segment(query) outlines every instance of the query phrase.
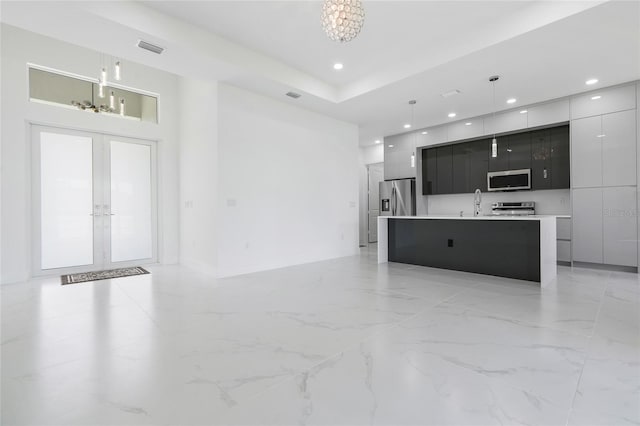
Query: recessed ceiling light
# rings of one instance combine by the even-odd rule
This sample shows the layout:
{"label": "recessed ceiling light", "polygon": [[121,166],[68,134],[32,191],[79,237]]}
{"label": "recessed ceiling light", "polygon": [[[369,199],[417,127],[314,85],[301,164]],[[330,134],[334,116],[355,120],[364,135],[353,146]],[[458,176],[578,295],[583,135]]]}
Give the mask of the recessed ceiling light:
{"label": "recessed ceiling light", "polygon": [[601,138],[607,136],[604,134],[600,134],[595,137]]}
{"label": "recessed ceiling light", "polygon": [[429,133],[426,131],[421,132],[422,135],[425,135]]}
{"label": "recessed ceiling light", "polygon": [[588,80],[584,83],[587,85],[591,85],[596,84],[599,80],[595,78],[593,78]]}
{"label": "recessed ceiling light", "polygon": [[375,144],[378,144],[382,142],[379,140],[375,140]]}
{"label": "recessed ceiling light", "polygon": [[452,113],[454,112],[448,114],[449,119],[450,118],[452,118],[456,116],[456,113]]}
{"label": "recessed ceiling light", "polygon": [[341,63],[335,63],[333,66],[334,69],[337,70],[342,70],[343,68],[343,64]]}
{"label": "recessed ceiling light", "polygon": [[470,122],[466,122],[465,125],[468,126],[473,124]]}
{"label": "recessed ceiling light", "polygon": [[527,113],[529,111],[527,110],[521,110],[520,113],[523,114]]}
{"label": "recessed ceiling light", "polygon": [[411,124],[407,124],[409,123],[403,125],[405,126],[402,126],[406,129],[407,129],[411,128]]}
{"label": "recessed ceiling light", "polygon": [[389,148],[393,148],[395,146],[393,145],[388,145]]}
{"label": "recessed ceiling light", "polygon": [[591,100],[597,100],[601,98],[601,97],[600,95],[596,95],[596,96],[591,97]]}
{"label": "recessed ceiling light", "polygon": [[512,104],[516,102],[516,99],[515,98],[511,98],[506,101],[508,104]]}

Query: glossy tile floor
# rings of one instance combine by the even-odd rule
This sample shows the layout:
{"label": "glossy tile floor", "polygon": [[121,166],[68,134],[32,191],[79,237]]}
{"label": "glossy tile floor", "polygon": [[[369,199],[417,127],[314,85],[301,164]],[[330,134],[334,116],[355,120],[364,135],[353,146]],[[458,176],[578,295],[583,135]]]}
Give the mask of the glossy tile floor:
{"label": "glossy tile floor", "polygon": [[562,267],[556,284],[544,290],[525,282],[397,264],[376,265],[374,250],[365,250],[362,255],[215,281],[179,266],[152,268],[152,275],[64,286],[55,278],[2,287],[2,424],[60,425],[121,424],[278,424],[358,425],[362,424],[507,425],[609,425],[640,424],[640,289],[638,275]]}

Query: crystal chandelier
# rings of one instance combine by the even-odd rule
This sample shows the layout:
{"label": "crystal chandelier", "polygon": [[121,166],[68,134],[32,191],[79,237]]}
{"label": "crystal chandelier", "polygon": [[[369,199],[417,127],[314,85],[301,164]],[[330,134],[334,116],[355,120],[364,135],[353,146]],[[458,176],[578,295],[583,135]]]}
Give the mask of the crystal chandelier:
{"label": "crystal chandelier", "polygon": [[350,41],[358,35],[364,23],[364,10],[360,0],[325,0],[322,13],[322,24],[325,31],[329,38],[335,41],[346,42]]}

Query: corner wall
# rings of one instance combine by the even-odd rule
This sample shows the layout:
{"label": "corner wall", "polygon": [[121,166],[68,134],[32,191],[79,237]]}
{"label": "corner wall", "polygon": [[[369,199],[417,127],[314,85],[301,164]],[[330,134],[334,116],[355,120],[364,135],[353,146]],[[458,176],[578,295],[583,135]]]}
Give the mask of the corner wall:
{"label": "corner wall", "polygon": [[358,254],[358,171],[354,165],[358,164],[358,126],[339,121],[234,87],[220,84],[218,92],[218,169],[218,224],[218,275],[227,276]]}
{"label": "corner wall", "polygon": [[217,275],[217,245],[218,149],[218,91],[217,82],[202,81],[180,76],[179,81],[180,117],[179,150],[180,180],[180,263],[208,274]]}

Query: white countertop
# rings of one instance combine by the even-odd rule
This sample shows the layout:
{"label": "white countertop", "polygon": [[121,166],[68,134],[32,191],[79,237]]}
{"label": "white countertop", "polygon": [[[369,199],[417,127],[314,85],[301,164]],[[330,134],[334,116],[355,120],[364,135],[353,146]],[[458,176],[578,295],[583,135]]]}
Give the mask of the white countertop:
{"label": "white countertop", "polygon": [[425,215],[421,216],[378,216],[379,219],[444,219],[453,220],[451,219],[460,220],[539,220],[551,218],[557,219],[558,218],[569,218],[572,216],[566,215],[537,215],[515,216],[467,216],[443,215]]}

